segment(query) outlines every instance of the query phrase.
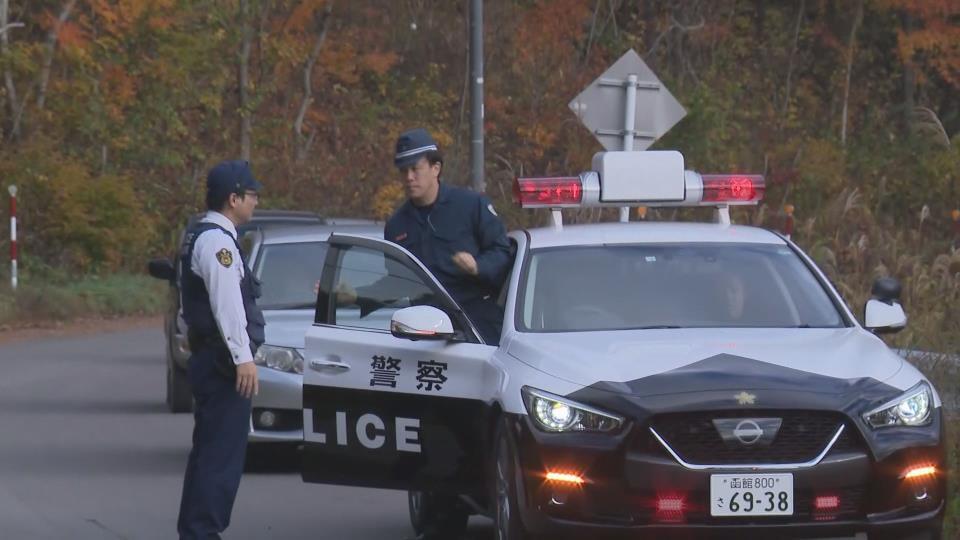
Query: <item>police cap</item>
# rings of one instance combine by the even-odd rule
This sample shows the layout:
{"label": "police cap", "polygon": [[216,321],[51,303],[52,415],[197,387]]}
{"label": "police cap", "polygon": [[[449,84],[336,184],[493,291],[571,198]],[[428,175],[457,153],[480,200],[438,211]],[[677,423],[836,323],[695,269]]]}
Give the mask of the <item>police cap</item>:
{"label": "police cap", "polygon": [[230,194],[235,193],[241,195],[247,191],[260,192],[262,185],[253,175],[249,162],[242,160],[230,160],[219,163],[208,172],[207,179],[207,185],[208,199],[225,200]]}
{"label": "police cap", "polygon": [[429,152],[435,152],[439,150],[437,143],[425,129],[421,128],[416,128],[404,132],[400,135],[397,141],[394,162],[398,168],[406,168],[414,165],[424,156]]}

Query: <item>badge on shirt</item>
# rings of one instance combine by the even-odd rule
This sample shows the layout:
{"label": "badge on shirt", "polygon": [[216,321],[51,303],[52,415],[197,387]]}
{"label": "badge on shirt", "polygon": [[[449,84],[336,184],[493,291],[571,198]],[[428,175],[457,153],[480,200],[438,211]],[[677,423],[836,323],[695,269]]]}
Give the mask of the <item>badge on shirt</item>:
{"label": "badge on shirt", "polygon": [[487,208],[490,212],[492,214],[495,216],[498,216],[497,212],[496,212],[492,203],[488,204]]}
{"label": "badge on shirt", "polygon": [[225,267],[229,268],[233,262],[233,256],[231,251],[226,248],[224,248],[216,253],[216,257],[219,263]]}
{"label": "badge on shirt", "polygon": [[407,238],[408,234],[405,232],[398,235],[396,236],[394,240],[394,242],[398,242],[402,241]]}

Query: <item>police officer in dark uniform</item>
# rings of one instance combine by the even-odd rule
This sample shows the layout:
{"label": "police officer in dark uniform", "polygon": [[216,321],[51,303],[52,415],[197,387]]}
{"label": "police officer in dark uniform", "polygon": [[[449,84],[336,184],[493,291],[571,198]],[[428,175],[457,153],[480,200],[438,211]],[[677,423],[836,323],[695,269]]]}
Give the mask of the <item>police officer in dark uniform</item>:
{"label": "police officer in dark uniform", "polygon": [[394,162],[399,171],[408,199],[386,223],[384,235],[387,240],[400,244],[421,260],[464,310],[488,344],[499,344],[503,313],[496,301],[510,265],[510,247],[505,228],[489,199],[484,195],[440,182],[443,160],[437,143],[425,129],[419,128],[403,132],[397,140]]}
{"label": "police officer in dark uniform", "polygon": [[264,342],[264,318],[256,303],[260,288],[247,269],[237,238],[236,226],[249,221],[257,204],[261,185],[254,177],[247,161],[225,161],[210,170],[207,177],[206,216],[186,232],[180,254],[180,268],[183,317],[187,324],[190,347],[189,378],[195,403],[195,423],[192,448],[186,470],[177,528],[181,539],[216,539],[229,525],[232,508],[243,471],[251,411],[251,399],[258,391],[257,371],[252,361],[255,350]]}

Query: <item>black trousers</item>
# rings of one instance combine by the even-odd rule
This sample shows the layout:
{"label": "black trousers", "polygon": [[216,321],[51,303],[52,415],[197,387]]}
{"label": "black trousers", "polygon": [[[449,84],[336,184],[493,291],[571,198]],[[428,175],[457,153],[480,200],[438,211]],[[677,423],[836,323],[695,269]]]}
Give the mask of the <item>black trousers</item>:
{"label": "black trousers", "polygon": [[204,345],[192,353],[189,363],[189,377],[195,402],[194,415],[193,445],[186,469],[177,528],[181,539],[202,539],[219,538],[219,534],[229,526],[232,509],[243,471],[251,413],[251,400],[242,397],[236,390],[236,381],[225,376],[216,367],[218,349]]}
{"label": "black trousers", "polygon": [[504,314],[503,309],[498,306],[492,297],[460,302],[461,307],[473,323],[477,329],[486,344],[495,346],[499,344],[502,328]]}

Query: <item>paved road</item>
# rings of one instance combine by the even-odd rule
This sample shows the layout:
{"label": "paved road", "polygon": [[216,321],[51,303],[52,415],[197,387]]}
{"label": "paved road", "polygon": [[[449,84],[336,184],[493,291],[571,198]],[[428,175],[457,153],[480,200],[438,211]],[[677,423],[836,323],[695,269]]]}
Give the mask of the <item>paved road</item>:
{"label": "paved road", "polygon": [[[0,344],[0,539],[174,539],[182,476],[189,448],[192,416],[167,414],[163,402],[162,331],[158,328],[66,338]],[[289,455],[289,464],[269,468],[271,472],[248,473],[243,479],[227,539],[403,539],[411,536],[404,492],[303,485]],[[469,538],[484,539],[493,536],[488,519],[472,518]]]}

